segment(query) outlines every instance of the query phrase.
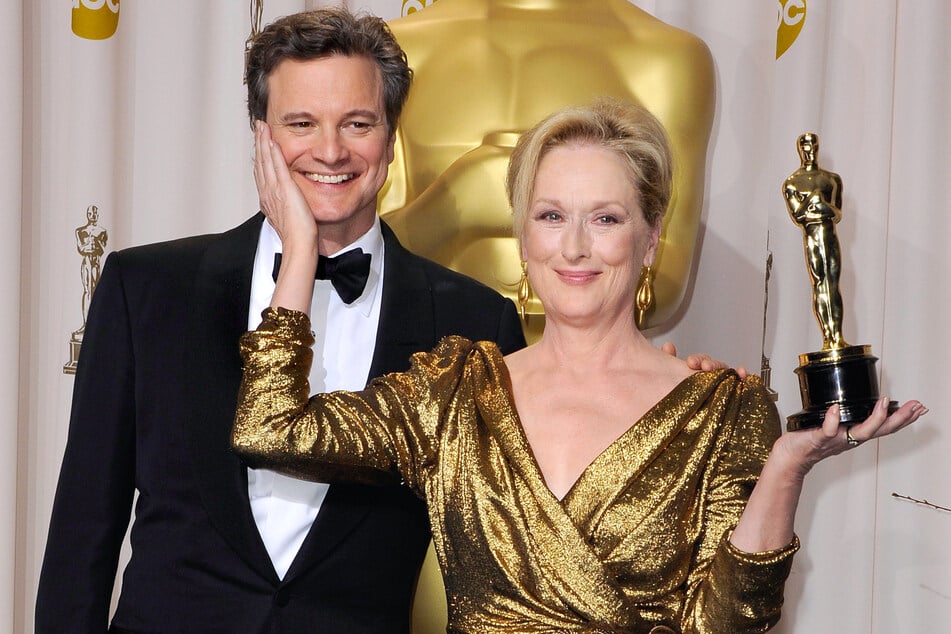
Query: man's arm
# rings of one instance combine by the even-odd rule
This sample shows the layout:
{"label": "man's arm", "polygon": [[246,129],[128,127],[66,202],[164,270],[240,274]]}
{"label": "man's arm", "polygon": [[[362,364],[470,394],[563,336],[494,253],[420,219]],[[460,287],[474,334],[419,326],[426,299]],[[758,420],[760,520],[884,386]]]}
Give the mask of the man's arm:
{"label": "man's arm", "polygon": [[117,254],[108,257],[91,304],[75,381],[67,444],[55,496],[46,549],[37,593],[35,631],[39,634],[73,632],[104,633],[108,627],[109,609],[121,544],[129,521],[134,487],[135,445],[134,406],[134,375],[130,330]]}

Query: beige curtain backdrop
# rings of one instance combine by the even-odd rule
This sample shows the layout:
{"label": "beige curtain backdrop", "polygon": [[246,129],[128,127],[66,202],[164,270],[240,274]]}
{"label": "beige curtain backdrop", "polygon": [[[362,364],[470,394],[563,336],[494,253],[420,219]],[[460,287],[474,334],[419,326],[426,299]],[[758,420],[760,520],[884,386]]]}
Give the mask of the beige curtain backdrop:
{"label": "beige curtain backdrop", "polygon": [[[810,477],[796,524],[804,545],[789,580],[780,632],[919,633],[951,621],[951,513],[895,497],[893,493],[951,507],[951,439],[945,423],[951,408],[942,365],[951,352],[944,316],[949,313],[947,243],[951,235],[949,173],[951,90],[947,69],[951,7],[945,0],[734,0],[636,0],[637,6],[706,40],[716,63],[717,111],[708,161],[706,199],[694,281],[677,321],[651,334],[675,341],[682,352],[703,350],[758,372],[762,351],[770,358],[780,411],[788,415],[801,409],[794,370],[798,354],[820,346],[803,256],[801,231],[789,220],[779,189],[784,179],[799,166],[795,138],[807,130],[821,135],[820,164],[844,178],[844,214],[837,231],[842,245],[845,336],[851,343],[870,344],[878,357],[883,391],[895,399],[921,398],[932,410],[924,420],[896,438],[863,447],[819,466]],[[72,4],[102,4],[102,0],[4,1],[0,33],[2,80],[0,150],[1,213],[0,286],[7,300],[0,309],[0,407],[4,413],[0,444],[0,503],[10,510],[1,520],[0,631],[33,632],[33,604],[56,480],[65,441],[73,378],[63,372],[71,333],[82,325],[80,264],[73,231],[86,222],[85,208],[95,203],[108,236],[108,250],[233,226],[257,209],[250,169],[251,144],[242,81],[243,48],[250,26],[249,0],[122,2],[116,34],[102,41],[80,38],[71,31]],[[391,19],[431,4],[429,0],[370,0],[345,3]],[[264,0],[264,20],[331,2]],[[765,266],[768,249],[774,256],[764,334]],[[788,49],[777,59],[777,29],[789,34]]]}

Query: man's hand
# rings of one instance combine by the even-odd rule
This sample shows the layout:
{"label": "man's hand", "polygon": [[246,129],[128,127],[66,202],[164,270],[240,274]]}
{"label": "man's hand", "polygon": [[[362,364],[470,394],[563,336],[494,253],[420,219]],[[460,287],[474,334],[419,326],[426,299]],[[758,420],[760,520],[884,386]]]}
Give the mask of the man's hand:
{"label": "man's hand", "polygon": [[[698,371],[708,371],[728,368],[729,366],[725,362],[712,358],[708,353],[695,353],[687,356],[685,360],[687,365],[691,370]],[[677,356],[677,350],[675,345],[671,341],[666,341],[661,346],[661,350],[672,356]],[[735,369],[740,379],[745,379],[748,373],[744,366],[737,366]]]}

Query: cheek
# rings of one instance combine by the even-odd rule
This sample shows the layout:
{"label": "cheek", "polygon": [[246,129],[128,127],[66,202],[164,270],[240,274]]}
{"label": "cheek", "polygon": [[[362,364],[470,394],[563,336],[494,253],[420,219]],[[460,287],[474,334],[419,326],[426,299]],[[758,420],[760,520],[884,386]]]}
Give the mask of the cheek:
{"label": "cheek", "polygon": [[352,147],[353,152],[360,155],[369,166],[380,168],[385,172],[388,165],[392,160],[393,156],[392,145],[389,143],[382,143],[377,139],[365,139]]}
{"label": "cheek", "polygon": [[634,238],[617,236],[618,238],[601,241],[599,251],[601,258],[605,263],[614,266],[623,267],[630,265],[638,264],[643,255],[643,246],[638,244]]}
{"label": "cheek", "polygon": [[529,229],[530,225],[526,224],[522,239],[522,259],[529,261],[544,261],[548,259],[553,251],[558,249],[557,237],[557,233],[553,231],[542,231],[535,229]]}
{"label": "cheek", "polygon": [[306,152],[306,141],[296,137],[286,136],[276,137],[274,140],[278,145],[284,158],[285,163],[289,166],[297,159]]}

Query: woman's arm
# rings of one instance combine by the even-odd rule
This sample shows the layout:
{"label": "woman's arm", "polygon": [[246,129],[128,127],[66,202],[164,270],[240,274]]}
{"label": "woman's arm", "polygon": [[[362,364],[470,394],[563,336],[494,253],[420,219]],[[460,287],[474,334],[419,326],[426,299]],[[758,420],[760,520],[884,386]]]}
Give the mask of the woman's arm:
{"label": "woman's arm", "polygon": [[232,448],[253,468],[265,467],[307,480],[397,481],[397,476],[421,496],[427,469],[435,464],[436,440],[446,406],[451,401],[473,343],[461,337],[445,338],[433,352],[413,354],[410,369],[404,373],[393,373],[373,381],[367,389],[360,392],[341,391],[310,397],[307,377],[311,361],[313,336],[308,318],[301,312],[268,308],[258,329],[242,336],[240,347],[244,369],[232,435]]}
{"label": "woman's arm", "polygon": [[318,230],[316,222],[302,193],[291,177],[280,148],[271,138],[269,124],[259,120],[255,124],[255,149],[254,176],[262,211],[279,236],[282,244],[283,255],[274,293],[270,304],[272,308],[283,307],[309,314],[312,299],[314,279],[318,256]]}
{"label": "woman's arm", "polygon": [[[821,427],[784,434],[776,441],[742,515],[731,537],[731,543],[741,551],[758,552],[781,548],[793,539],[794,520],[805,476],[819,461],[851,448],[847,438],[847,427],[839,425],[839,407],[834,405],[828,411]],[[855,440],[862,442],[894,433],[914,422],[928,411],[919,401],[908,401],[890,417],[887,412],[888,398],[881,398],[870,417],[862,423],[852,427],[848,432]]]}
{"label": "woman's arm", "polygon": [[744,553],[730,544],[729,537],[742,514],[772,447],[781,434],[780,418],[774,404],[756,376],[741,382],[734,377],[731,381],[733,396],[724,395],[724,418],[717,442],[704,459],[707,463],[702,482],[697,539],[688,574],[685,602],[681,625],[684,632],[709,634],[718,633],[742,634],[765,631],[779,619],[784,587],[798,544],[793,539],[772,551]]}

